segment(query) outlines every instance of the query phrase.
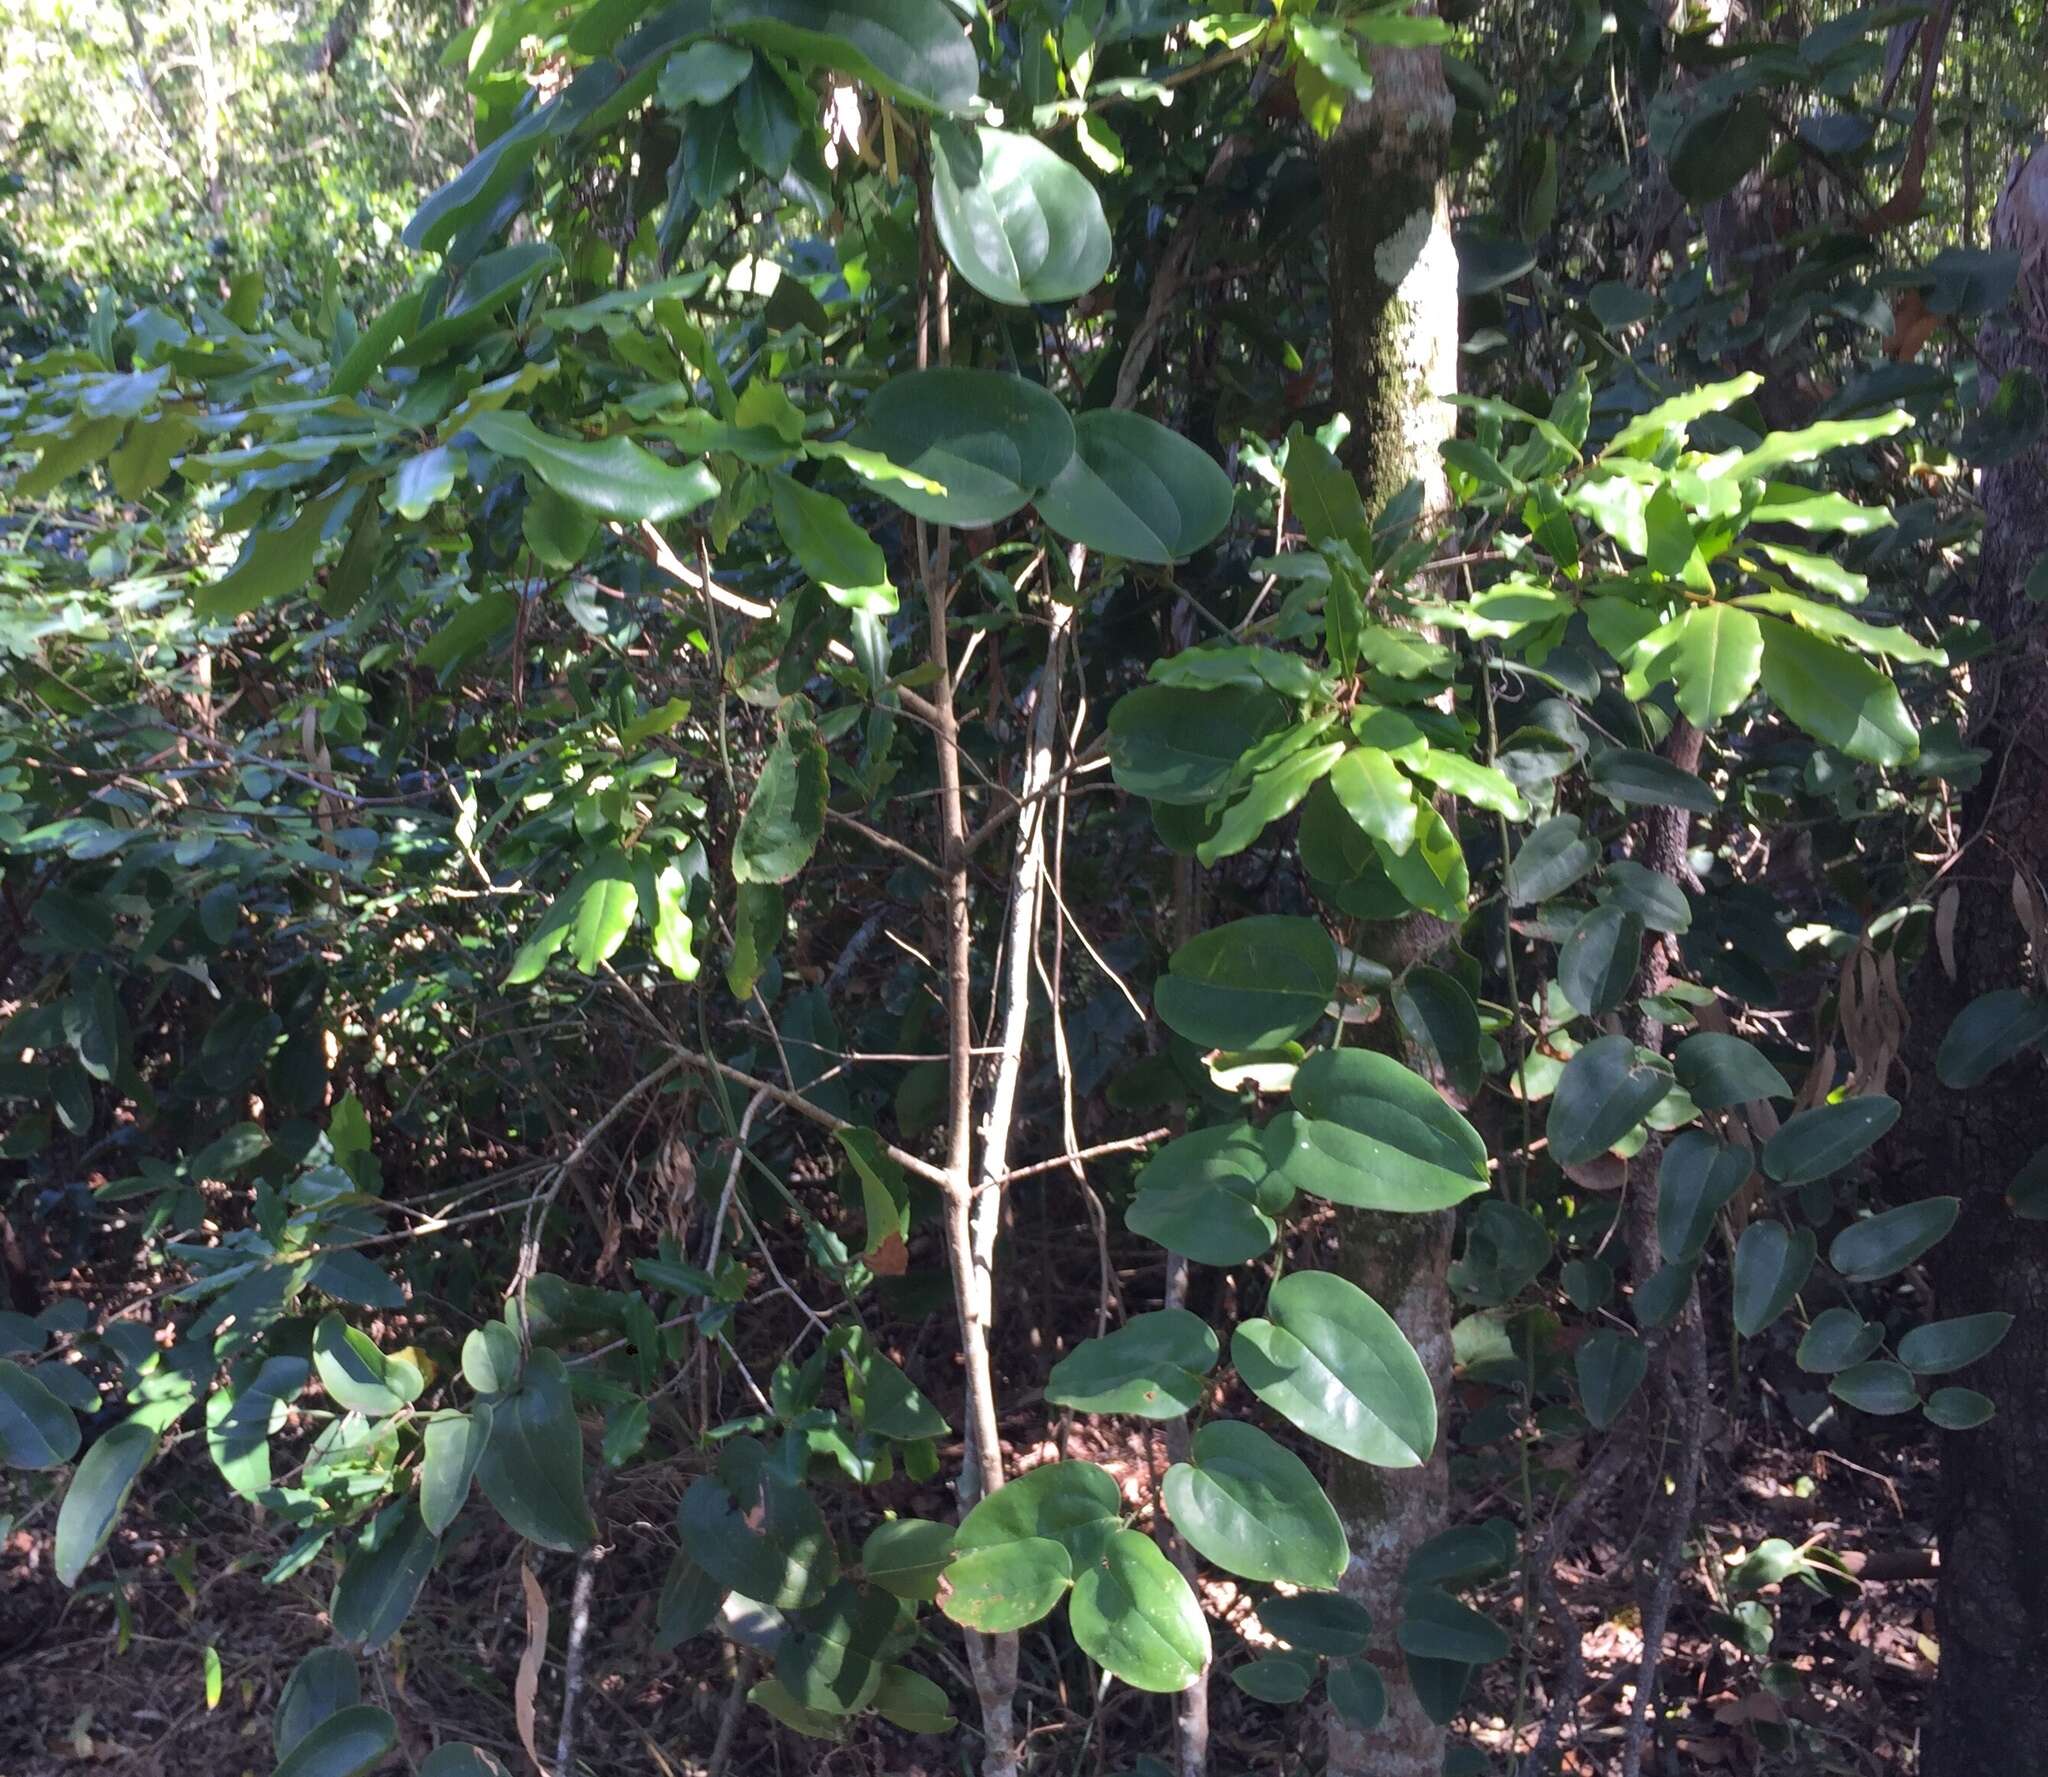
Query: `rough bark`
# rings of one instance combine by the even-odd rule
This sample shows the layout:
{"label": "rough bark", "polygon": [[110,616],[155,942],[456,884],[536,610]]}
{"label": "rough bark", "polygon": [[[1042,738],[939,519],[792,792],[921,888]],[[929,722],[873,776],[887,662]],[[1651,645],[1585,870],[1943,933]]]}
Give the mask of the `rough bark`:
{"label": "rough bark", "polygon": [[[2008,649],[1973,671],[1971,740],[1991,753],[1965,813],[1972,844],[1947,879],[1958,887],[1953,981],[1934,955],[1916,970],[1908,1058],[1912,1086],[1890,1160],[1897,1176],[1964,1199],[1958,1226],[1929,1256],[1940,1317],[2004,1310],[2017,1318],[2002,1346],[1954,1380],[1992,1396],[1998,1415],[1977,1431],[1943,1434],[1937,1627],[1941,1658],[1923,1761],[1928,1777],[1982,1777],[2048,1769],[2048,1544],[2039,1524],[2048,1483],[2048,1224],[2015,1219],[2005,1202],[2006,1187],[2048,1136],[2042,1117],[2043,1055],[2032,1050],[1970,1092],[1949,1091],[1936,1081],[1932,1057],[1957,1011],[1982,992],[2029,984],[2031,959],[2010,895],[2015,870],[2048,875],[2048,645],[2022,587],[2048,548],[2048,440],[1984,474],[1985,528],[1972,612]],[[2037,150],[2010,181],[1993,222],[1993,243],[2022,251],[2022,274],[2011,312],[1979,342],[1988,379],[2024,368],[2048,383],[2048,150]]]}
{"label": "rough bark", "polygon": [[[1374,97],[1350,108],[1321,156],[1327,202],[1333,371],[1339,402],[1353,424],[1344,454],[1372,510],[1413,479],[1423,481],[1427,510],[1440,512],[1447,500],[1438,448],[1454,429],[1455,413],[1442,398],[1457,389],[1457,267],[1450,233],[1446,180],[1452,105],[1435,50],[1381,50],[1373,56]],[[1447,1497],[1446,1459],[1440,1444],[1428,1463],[1413,1470],[1381,1470],[1340,1459],[1333,1464],[1329,1488],[1354,1552],[1342,1589],[1365,1605],[1376,1622],[1371,1655],[1386,1680],[1389,1707],[1381,1726],[1364,1735],[1330,1714],[1327,1771],[1331,1777],[1436,1777],[1443,1761],[1444,1731],[1422,1711],[1394,1639],[1408,1555],[1444,1525]],[[1338,1228],[1339,1268],[1391,1313],[1419,1354],[1442,1402],[1452,1366],[1447,1278],[1453,1224],[1450,1215],[1404,1216],[1347,1210]]]}

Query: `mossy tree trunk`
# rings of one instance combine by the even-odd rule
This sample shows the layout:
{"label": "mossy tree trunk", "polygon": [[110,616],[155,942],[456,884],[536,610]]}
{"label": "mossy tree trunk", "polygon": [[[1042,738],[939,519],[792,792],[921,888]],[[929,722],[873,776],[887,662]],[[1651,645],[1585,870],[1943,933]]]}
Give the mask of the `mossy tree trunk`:
{"label": "mossy tree trunk", "polygon": [[[1373,96],[1351,106],[1321,155],[1327,203],[1333,370],[1337,397],[1353,428],[1343,452],[1372,512],[1412,480],[1420,480],[1431,515],[1448,504],[1438,447],[1454,430],[1455,411],[1442,399],[1456,389],[1458,289],[1446,186],[1452,105],[1436,50],[1382,50],[1372,56]],[[1428,1464],[1395,1472],[1337,1459],[1329,1485],[1354,1551],[1343,1589],[1371,1611],[1376,1627],[1371,1654],[1387,1684],[1388,1710],[1380,1727],[1362,1734],[1332,1714],[1328,1729],[1329,1777],[1437,1777],[1443,1763],[1444,1731],[1423,1711],[1395,1640],[1407,1561],[1413,1549],[1444,1527],[1448,1473],[1440,1442]],[[1450,1304],[1446,1277],[1451,1253],[1451,1215],[1406,1216],[1351,1210],[1340,1212],[1338,1267],[1392,1314],[1419,1354],[1442,1402],[1451,1370]],[[1446,935],[1439,925],[1431,937],[1403,931],[1394,946],[1410,954]]]}

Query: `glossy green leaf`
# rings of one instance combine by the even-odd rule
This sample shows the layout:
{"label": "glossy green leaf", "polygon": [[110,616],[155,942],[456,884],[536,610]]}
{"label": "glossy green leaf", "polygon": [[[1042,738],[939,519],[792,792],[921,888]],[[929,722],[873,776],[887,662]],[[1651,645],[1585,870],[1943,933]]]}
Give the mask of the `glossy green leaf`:
{"label": "glossy green leaf", "polygon": [[1715,792],[1696,775],[1653,753],[1628,748],[1607,748],[1590,756],[1587,775],[1595,786],[1624,804],[1678,808],[1701,814],[1711,814],[1719,804]]}
{"label": "glossy green leaf", "polygon": [[401,1628],[438,1557],[439,1543],[413,1507],[400,1507],[396,1517],[379,1525],[374,1546],[359,1547],[347,1560],[334,1591],[328,1614],[336,1635],[371,1650],[384,1644]]}
{"label": "glossy green leaf", "polygon": [[1642,1341],[1614,1328],[1602,1327],[1589,1334],[1579,1345],[1574,1360],[1580,1395],[1589,1423],[1603,1431],[1616,1421],[1647,1373],[1648,1353]]}
{"label": "glossy green leaf", "polygon": [[309,501],[286,526],[251,532],[233,569],[220,579],[193,594],[193,608],[202,621],[232,620],[269,601],[300,590],[310,578],[319,553],[324,526],[336,502],[332,498]]}
{"label": "glossy green leaf", "polygon": [[487,1402],[477,1402],[467,1414],[447,1410],[431,1416],[424,1427],[420,1488],[420,1513],[429,1534],[440,1536],[466,1504],[476,1469],[487,1446],[492,1431],[492,1409]]}
{"label": "glossy green leaf", "polygon": [[596,513],[628,523],[665,523],[693,511],[719,493],[718,480],[702,462],[679,468],[666,464],[629,439],[616,435],[597,441],[566,438],[544,432],[524,415],[507,410],[470,415],[468,428],[487,449],[521,462],[557,493]]}
{"label": "glossy green leaf", "polygon": [[1594,908],[1577,922],[1559,950],[1558,981],[1575,1010],[1590,1016],[1616,1010],[1633,984],[1640,964],[1645,927],[1641,916],[1618,905],[1610,904]]}
{"label": "glossy green leaf", "polygon": [[523,1359],[517,1335],[501,1322],[488,1322],[466,1335],[461,1352],[461,1367],[464,1378],[473,1389],[483,1394],[503,1393],[515,1387],[521,1372]]}
{"label": "glossy green leaf", "polygon": [[338,1314],[328,1314],[316,1325],[312,1341],[313,1361],[323,1387],[341,1408],[375,1417],[389,1415],[416,1400],[425,1385],[424,1376],[409,1359],[385,1356],[365,1334],[347,1325]]}
{"label": "glossy green leaf", "polygon": [[157,1448],[157,1434],[145,1424],[129,1421],[111,1427],[87,1450],[72,1477],[59,1510],[54,1535],[53,1564],[60,1584],[72,1588],[109,1539],[136,1481]]}
{"label": "glossy green leaf", "polygon": [[257,1500],[272,1482],[269,1436],[284,1423],[289,1404],[301,1391],[313,1370],[304,1358],[278,1354],[264,1359],[253,1376],[243,1375],[237,1382],[218,1390],[208,1403],[206,1440],[209,1453],[223,1477],[244,1499]]}
{"label": "glossy green leaf", "polygon": [[1193,1132],[1169,1143],[1137,1174],[1138,1189],[1125,1215],[1129,1229],[1199,1263],[1220,1266],[1240,1264],[1270,1249],[1277,1233],[1276,1218],[1290,1202],[1294,1187],[1274,1172],[1259,1134],[1242,1122]]}
{"label": "glossy green leaf", "polygon": [[1692,607],[1681,619],[1675,636],[1661,663],[1674,682],[1674,695],[1682,713],[1697,727],[1710,728],[1743,705],[1759,679],[1763,656],[1763,635],[1757,619],[1748,612],[1723,603]]}
{"label": "glossy green leaf", "polygon": [[732,869],[735,880],[742,883],[782,883],[797,875],[808,862],[823,831],[829,788],[828,762],[823,742],[813,726],[792,724],[781,732],[768,754],[733,843]]}
{"label": "glossy green leaf", "polygon": [[1364,1652],[1372,1629],[1372,1617],[1365,1607],[1354,1599],[1332,1592],[1306,1592],[1263,1599],[1258,1608],[1259,1623],[1267,1632],[1295,1649],[1336,1659]]}
{"label": "glossy green leaf", "polygon": [[1295,916],[1263,914],[1205,930],[1176,950],[1155,988],[1155,1008],[1165,1025],[1201,1048],[1249,1050],[1277,1047],[1319,1021],[1338,984],[1338,964],[1334,945],[1320,920]]}
{"label": "glossy green leaf", "polygon": [[1280,763],[1253,776],[1244,794],[1225,809],[1209,836],[1198,841],[1195,850],[1198,861],[1207,867],[1238,853],[1257,841],[1272,823],[1291,813],[1343,755],[1342,741],[1330,741],[1296,752]]}
{"label": "glossy green leaf", "polygon": [[2000,1344],[2012,1326],[2013,1315],[2002,1312],[1986,1312],[1925,1323],[1911,1329],[1897,1342],[1898,1359],[1915,1374],[1939,1374],[1962,1368],[1981,1359]]}
{"label": "glossy green leaf", "polygon": [[777,1650],[776,1673],[794,1699],[804,1707],[832,1714],[846,1714],[863,1706],[878,1688],[883,1664],[882,1651],[897,1623],[898,1601],[882,1589],[868,1589],[843,1580],[834,1585],[820,1602],[793,1622],[792,1631]]}
{"label": "glossy green leaf", "polygon": [[1029,1469],[977,1503],[960,1524],[955,1548],[964,1551],[1035,1538],[1053,1539],[1069,1552],[1075,1572],[1091,1563],[1123,1518],[1123,1501],[1114,1479],[1098,1465],[1081,1461],[1059,1461]]}
{"label": "glossy green leaf", "polygon": [[683,1548],[718,1582],[757,1602],[782,1610],[816,1605],[838,1577],[838,1561],[832,1539],[816,1504],[804,1487],[791,1479],[774,1456],[752,1438],[734,1438],[721,1449],[716,1474],[693,1481],[678,1509],[678,1527]]}
{"label": "glossy green leaf", "polygon": [[1393,853],[1382,841],[1372,840],[1373,851],[1385,875],[1410,906],[1454,923],[1462,923],[1467,914],[1470,883],[1468,866],[1455,830],[1437,809],[1418,802],[1416,843],[1403,853]]}
{"label": "glossy green leaf", "polygon": [[1209,1663],[1210,1646],[1207,1622],[1190,1586],[1150,1537],[1138,1531],[1120,1530],[1111,1536],[1098,1557],[1077,1574],[1069,1610],[1070,1625],[1079,1648],[1106,1671],[1135,1688],[1158,1693],[1180,1692],[1196,1681]]}
{"label": "glossy green leaf", "polygon": [[1277,1117],[1264,1134],[1264,1150],[1275,1171],[1303,1190],[1358,1207],[1411,1211],[1443,1209],[1488,1188],[1485,1142],[1428,1082],[1390,1057],[1366,1049],[1319,1050],[1298,1068],[1290,1091],[1295,1110]]}
{"label": "glossy green leaf", "polygon": [[959,1551],[938,1581],[938,1600],[942,1613],[957,1624],[989,1634],[1010,1633],[1040,1621],[1053,1610],[1072,1582],[1072,1561],[1064,1545],[1048,1537],[1025,1537]]}
{"label": "glossy green leaf", "polygon": [[1140,687],[1119,699],[1109,714],[1107,747],[1116,782],[1124,791],[1175,807],[1207,803],[1224,790],[1243,755],[1284,726],[1288,707],[1263,687],[1231,685],[1212,690],[1157,684]]}
{"label": "glossy green leaf", "polygon": [[1834,1376],[1829,1384],[1829,1393],[1861,1411],[1876,1415],[1888,1416],[1909,1412],[1921,1404],[1910,1372],[1897,1363],[1879,1360],[1856,1364]]}
{"label": "glossy green leaf", "polygon": [[1242,1321],[1233,1335],[1232,1359],[1243,1381],[1262,1400],[1302,1430],[1343,1453],[1380,1467],[1407,1468],[1425,1462],[1435,1442],[1437,1417],[1435,1393],[1415,1351],[1391,1317],[1361,1289],[1331,1272],[1289,1272],[1270,1292],[1267,1318]]}
{"label": "glossy green leaf", "polygon": [[1162,1499],[1176,1528],[1203,1558],[1240,1577],[1317,1588],[1335,1587],[1349,1560],[1349,1546],[1335,1511],[1305,1463],[1255,1427],[1232,1419],[1206,1422],[1193,1436],[1189,1460],[1170,1467],[1163,1483]]}
{"label": "glossy green leaf", "polygon": [[1995,1416],[1996,1407],[1992,1400],[1978,1391],[1959,1387],[1944,1387],[1933,1392],[1924,1404],[1923,1411],[1930,1422],[1945,1430],[1962,1431],[1979,1427]]}
{"label": "glossy green leaf", "polygon": [[1626,1037],[1617,1035],[1601,1037],[1579,1049],[1566,1063],[1553,1094],[1546,1127],[1551,1156],[1561,1166],[1583,1166],[1628,1137],[1670,1089],[1673,1077],[1664,1067],[1644,1057]]}
{"label": "glossy green leaf", "polygon": [[1236,1688],[1257,1700],[1278,1706],[1294,1705],[1307,1695],[1315,1677],[1314,1663],[1295,1656],[1278,1654],[1264,1656],[1232,1668],[1229,1675]]}
{"label": "glossy green leaf", "polygon": [[1714,468],[1714,475],[1733,481],[1750,480],[1765,476],[1782,467],[1811,461],[1838,449],[1874,442],[1910,428],[1914,422],[1910,412],[1894,410],[1874,417],[1819,421],[1796,431],[1770,433],[1754,448]]}
{"label": "glossy green leaf", "polygon": [[1478,1009],[1461,983],[1449,973],[1417,964],[1406,969],[1394,982],[1388,993],[1403,1030],[1423,1061],[1460,1093],[1477,1094],[1484,1069],[1483,1037]]}
{"label": "glossy green leaf", "polygon": [[361,1681],[356,1656],[338,1647],[320,1647],[305,1655],[291,1671],[273,1714],[273,1745],[279,1760],[287,1757],[306,1736],[332,1716],[361,1703]]}
{"label": "glossy green leaf", "polygon": [[1051,1369],[1045,1392],[1048,1403],[1094,1413],[1123,1413],[1153,1419],[1173,1418],[1193,1410],[1202,1397],[1205,1377],[1213,1370],[1220,1354],[1217,1337],[1205,1320],[1179,1308],[1140,1314],[1105,1336],[1085,1340]]}
{"label": "glossy green leaf", "polygon": [[1810,1229],[1791,1230],[1776,1221],[1755,1221],[1746,1228],[1737,1244],[1733,1265],[1733,1317],[1736,1329],[1743,1337],[1754,1337],[1789,1307],[1812,1269],[1816,1242]]}
{"label": "glossy green leaf", "polygon": [[1075,453],[1037,502],[1039,517],[1060,536],[1107,555],[1164,566],[1209,544],[1230,522],[1233,488],[1223,470],[1198,446],[1148,417],[1122,410],[1098,409],[1074,417]]}
{"label": "glossy green leaf", "polygon": [[957,1725],[947,1694],[940,1686],[900,1665],[883,1666],[871,1703],[876,1713],[893,1725],[915,1734],[943,1734]]}
{"label": "glossy green leaf", "polygon": [[1792,1096],[1781,1075],[1750,1042],[1729,1033],[1700,1032],[1680,1042],[1673,1052],[1672,1065],[1675,1077],[1697,1106],[1704,1110],[1729,1108],[1747,1102]]}
{"label": "glossy green leaf", "polygon": [[1794,1358],[1801,1369],[1818,1374],[1831,1374],[1864,1362],[1883,1344],[1883,1326],[1863,1320],[1852,1308],[1833,1307],[1816,1316],[1801,1339]]}
{"label": "glossy green leaf", "polygon": [[1960,1198],[1935,1195],[1855,1221],[1836,1235],[1829,1248],[1829,1264],[1848,1282],[1867,1282],[1893,1275],[1919,1258],[1951,1230],[1960,1211]]}
{"label": "glossy green leaf", "polygon": [[1794,1186],[1831,1175],[1873,1146],[1896,1122],[1901,1111],[1898,1102],[1884,1095],[1870,1095],[1816,1106],[1790,1117],[1764,1146],[1761,1158],[1764,1171],[1781,1185]]}
{"label": "glossy green leaf", "polygon": [[1936,1053],[1936,1074],[1941,1084],[1953,1089],[1965,1089],[1979,1084],[2026,1049],[2048,1036],[2048,1000],[2019,989],[2001,989],[1976,997],[1956,1016]]}
{"label": "glossy green leaf", "polygon": [[542,1547],[574,1552],[589,1546],[597,1533],[585,1501],[582,1438],[570,1395],[566,1368],[557,1353],[541,1347],[531,1353],[517,1388],[494,1402],[490,1435],[475,1476],[489,1502],[516,1532]]}
{"label": "glossy green leaf", "polygon": [[1040,385],[1007,373],[963,368],[934,368],[893,377],[868,399],[852,442],[940,487],[943,491],[866,471],[857,460],[852,465],[876,492],[927,521],[960,526],[991,525],[1009,516],[1050,487],[1075,452],[1075,429],[1063,405]]}
{"label": "glossy green leaf", "polygon": [[841,500],[803,485],[787,474],[775,472],[768,476],[772,513],[779,533],[807,575],[822,585],[835,602],[850,608],[888,615],[897,609],[898,599],[881,549],[855,521]]}
{"label": "glossy green leaf", "polygon": [[1384,1718],[1387,1706],[1385,1683],[1376,1667],[1368,1659],[1357,1657],[1334,1663],[1325,1678],[1326,1692],[1331,1706],[1351,1727],[1367,1733],[1376,1728]]}
{"label": "glossy green leaf", "polygon": [[1099,199],[1086,176],[1037,138],[1007,130],[940,125],[933,130],[932,213],[942,246],[967,283],[995,302],[1018,306],[1066,301],[1095,287],[1106,273],[1111,253],[1110,235]]}
{"label": "glossy green leaf", "polygon": [[1409,851],[1417,836],[1417,804],[1414,789],[1387,753],[1371,746],[1349,750],[1330,770],[1330,786],[1341,805],[1362,830],[1397,855]]}
{"label": "glossy green leaf", "polygon": [[1585,835],[1577,816],[1561,815],[1542,822],[1524,839],[1507,871],[1507,892],[1513,905],[1526,905],[1548,900],[1573,885],[1598,863],[1598,847]]}
{"label": "glossy green leaf", "polygon": [[1436,1587],[1419,1586],[1409,1589],[1395,1637],[1406,1654],[1419,1658],[1474,1665],[1504,1658],[1511,1647],[1507,1633],[1485,1615]]}
{"label": "glossy green leaf", "polygon": [[930,1602],[937,1597],[939,1576],[952,1556],[955,1527],[949,1524],[917,1519],[896,1519],[878,1526],[861,1545],[861,1569],[868,1581],[899,1597]]}
{"label": "glossy green leaf", "polygon": [[953,114],[972,107],[979,82],[974,44],[963,29],[961,15],[942,0],[717,0],[716,17],[720,28],[803,61],[840,70],[907,104]]}
{"label": "glossy green leaf", "polygon": [[1854,653],[1777,618],[1763,618],[1762,684],[1766,694],[1797,725],[1851,757],[1880,765],[1901,765],[1918,755],[1918,734],[1893,682]]}
{"label": "glossy green leaf", "polygon": [[392,1716],[383,1709],[365,1704],[338,1710],[304,1735],[278,1765],[272,1777],[363,1777],[382,1762],[397,1744],[397,1732]]}
{"label": "glossy green leaf", "polygon": [[1720,1141],[1700,1130],[1683,1130],[1666,1145],[1659,1167],[1657,1223],[1660,1254],[1669,1263],[1683,1263],[1699,1257],[1712,1233],[1715,1215],[1736,1193],[1752,1172],[1752,1159],[1745,1150]]}
{"label": "glossy green leaf", "polygon": [[665,109],[678,110],[688,104],[715,105],[735,91],[754,67],[754,57],[745,47],[707,38],[678,51],[664,65],[656,86],[656,98]]}
{"label": "glossy green leaf", "polygon": [[779,1723],[797,1733],[810,1738],[837,1741],[845,1738],[847,1726],[843,1716],[809,1708],[799,1703],[779,1678],[771,1677],[758,1682],[748,1691],[748,1699]]}

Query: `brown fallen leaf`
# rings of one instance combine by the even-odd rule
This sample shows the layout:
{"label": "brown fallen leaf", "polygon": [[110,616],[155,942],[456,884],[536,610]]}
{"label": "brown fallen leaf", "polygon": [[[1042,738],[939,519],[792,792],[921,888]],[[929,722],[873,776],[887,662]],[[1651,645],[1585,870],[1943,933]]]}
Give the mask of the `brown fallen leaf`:
{"label": "brown fallen leaf", "polygon": [[544,1593],[528,1565],[522,1562],[521,1575],[526,1604],[528,1641],[517,1668],[514,1691],[516,1725],[522,1743],[540,1777],[550,1777],[537,1749],[536,1706],[538,1683],[546,1651],[550,1610]]}

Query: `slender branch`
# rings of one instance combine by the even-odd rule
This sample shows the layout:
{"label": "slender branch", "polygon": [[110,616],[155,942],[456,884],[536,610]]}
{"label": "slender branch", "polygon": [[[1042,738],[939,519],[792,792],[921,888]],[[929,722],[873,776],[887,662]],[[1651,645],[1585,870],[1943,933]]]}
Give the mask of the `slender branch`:
{"label": "slender branch", "polygon": [[565,1655],[564,1695],[555,1753],[555,1777],[572,1777],[578,1709],[584,1678],[584,1649],[588,1629],[595,1570],[603,1551],[595,1544],[581,1553],[576,1569]]}

